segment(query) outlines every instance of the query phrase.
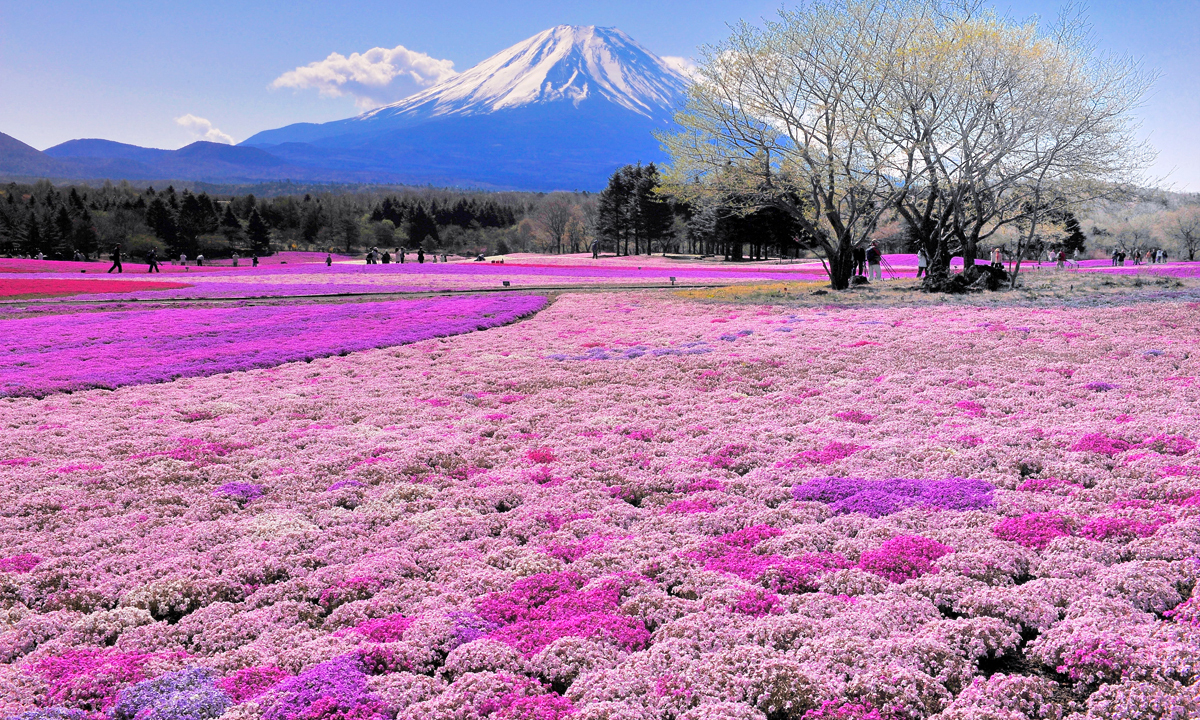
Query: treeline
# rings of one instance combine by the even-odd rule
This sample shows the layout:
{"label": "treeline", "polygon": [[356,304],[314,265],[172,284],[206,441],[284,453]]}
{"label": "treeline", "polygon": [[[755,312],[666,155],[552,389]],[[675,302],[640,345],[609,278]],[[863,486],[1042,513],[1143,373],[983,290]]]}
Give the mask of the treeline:
{"label": "treeline", "polygon": [[[590,199],[585,195],[514,193],[457,193],[450,191],[331,193],[256,198],[253,194],[222,195],[174,189],[136,188],[124,182],[120,185],[55,187],[45,180],[33,185],[9,184],[0,188],[0,254],[70,260],[77,253],[93,259],[120,243],[129,256],[140,257],[152,247],[169,257],[203,254],[210,258],[269,253],[284,250],[311,250],[356,253],[371,247],[406,247],[459,253],[545,251],[549,230],[541,207],[569,204],[571,218],[583,216],[574,208]],[[577,245],[582,241],[583,230],[572,227]]]}

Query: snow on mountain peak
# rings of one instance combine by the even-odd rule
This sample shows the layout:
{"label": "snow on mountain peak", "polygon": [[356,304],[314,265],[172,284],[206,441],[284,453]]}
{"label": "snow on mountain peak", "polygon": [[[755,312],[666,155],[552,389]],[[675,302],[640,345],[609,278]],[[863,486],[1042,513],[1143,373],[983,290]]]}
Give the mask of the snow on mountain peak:
{"label": "snow on mountain peak", "polygon": [[603,99],[649,118],[667,118],[686,90],[688,80],[674,68],[616,28],[560,25],[542,32],[495,55],[451,79],[396,103],[379,108],[360,116],[359,120],[376,120],[400,116],[423,117],[482,114],[536,103],[569,102],[578,105],[593,98]]}

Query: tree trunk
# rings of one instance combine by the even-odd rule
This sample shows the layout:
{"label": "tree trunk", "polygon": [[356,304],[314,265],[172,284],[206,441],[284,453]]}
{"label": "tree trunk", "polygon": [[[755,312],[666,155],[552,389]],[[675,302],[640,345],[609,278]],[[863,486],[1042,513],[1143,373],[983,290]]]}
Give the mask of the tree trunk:
{"label": "tree trunk", "polygon": [[855,266],[853,244],[847,240],[838,243],[836,248],[826,247],[826,268],[830,281],[831,287],[836,290],[844,290],[850,286],[850,280]]}

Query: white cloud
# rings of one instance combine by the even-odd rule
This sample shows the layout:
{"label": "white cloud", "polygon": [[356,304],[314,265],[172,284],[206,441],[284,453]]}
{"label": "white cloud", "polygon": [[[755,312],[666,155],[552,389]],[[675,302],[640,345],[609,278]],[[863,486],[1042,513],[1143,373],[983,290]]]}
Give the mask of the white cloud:
{"label": "white cloud", "polygon": [[272,82],[271,88],[317,89],[322,96],[331,97],[353,96],[360,108],[367,110],[398,100],[457,75],[451,60],[441,60],[397,45],[391,49],[377,47],[362,53],[353,53],[347,57],[335,52],[330,54],[325,60],[308,64],[285,73]]}
{"label": "white cloud", "polygon": [[662,56],[661,58],[668,66],[688,79],[694,79],[697,71],[697,66],[691,59],[677,56]]}
{"label": "white cloud", "polygon": [[228,144],[234,144],[232,137],[213,126],[212,122],[207,119],[190,114],[175,118],[175,122],[189,130],[192,134],[201,139],[213,142]]}

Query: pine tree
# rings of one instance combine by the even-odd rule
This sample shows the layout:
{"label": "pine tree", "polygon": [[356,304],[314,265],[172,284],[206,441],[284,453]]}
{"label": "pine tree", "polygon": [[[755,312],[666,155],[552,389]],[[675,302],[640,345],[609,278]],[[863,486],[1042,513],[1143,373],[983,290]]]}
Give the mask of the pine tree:
{"label": "pine tree", "polygon": [[220,222],[220,230],[226,239],[231,248],[236,249],[240,248],[243,237],[243,229],[241,223],[232,211],[232,204],[227,204],[223,215]]}
{"label": "pine tree", "polygon": [[79,220],[75,224],[72,242],[74,248],[87,257],[94,253],[98,254],[99,238],[91,214],[87,209],[83,207]]}
{"label": "pine tree", "polygon": [[208,217],[197,197],[185,189],[177,218],[180,250],[190,256],[196,256],[199,252],[199,238],[206,230],[208,226]]}
{"label": "pine tree", "polygon": [[611,242],[617,255],[621,255],[621,241],[625,240],[626,255],[628,252],[628,225],[627,210],[632,192],[628,179],[627,167],[618,170],[612,175],[606,188],[599,196],[597,210],[597,233],[603,240]]}
{"label": "pine tree", "polygon": [[38,252],[43,241],[41,229],[37,221],[36,214],[30,213],[24,234],[23,251],[25,254],[34,255]]}
{"label": "pine tree", "polygon": [[251,247],[251,251],[257,255],[268,255],[271,253],[270,242],[270,230],[266,224],[262,219],[257,209],[252,209],[248,223],[247,233]]}

